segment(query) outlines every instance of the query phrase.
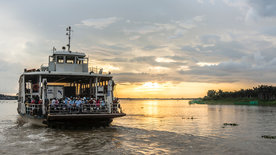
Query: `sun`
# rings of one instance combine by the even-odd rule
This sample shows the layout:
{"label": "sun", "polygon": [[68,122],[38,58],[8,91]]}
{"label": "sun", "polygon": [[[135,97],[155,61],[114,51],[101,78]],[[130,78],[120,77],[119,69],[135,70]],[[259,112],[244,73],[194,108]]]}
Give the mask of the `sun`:
{"label": "sun", "polygon": [[148,82],[144,83],[142,87],[146,88],[155,89],[160,88],[160,87],[158,83],[157,83]]}

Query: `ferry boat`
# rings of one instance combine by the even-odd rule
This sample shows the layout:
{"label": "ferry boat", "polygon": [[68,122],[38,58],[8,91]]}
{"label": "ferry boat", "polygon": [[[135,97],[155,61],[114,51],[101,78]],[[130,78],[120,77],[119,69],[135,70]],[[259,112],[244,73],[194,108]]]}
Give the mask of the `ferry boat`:
{"label": "ferry boat", "polygon": [[18,106],[17,110],[19,114],[24,120],[33,124],[45,126],[68,125],[68,126],[81,125],[108,125],[112,122],[113,118],[125,116],[126,114],[122,112],[118,99],[114,96],[113,92],[115,84],[110,73],[104,73],[103,69],[89,68],[89,59],[84,53],[74,52],[70,50],[71,28],[70,26],[66,29],[69,42],[67,45],[67,51],[64,46],[60,52],[53,48],[53,54],[48,57],[48,65],[43,65],[38,69],[25,69],[19,80]]}

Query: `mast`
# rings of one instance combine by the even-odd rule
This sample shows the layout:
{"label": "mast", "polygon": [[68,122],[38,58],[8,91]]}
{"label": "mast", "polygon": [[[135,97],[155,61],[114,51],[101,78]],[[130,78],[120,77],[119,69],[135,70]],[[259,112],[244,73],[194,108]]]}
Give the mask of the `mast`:
{"label": "mast", "polygon": [[68,35],[68,37],[69,43],[67,44],[68,48],[68,50],[71,54],[70,47],[71,35],[72,29],[71,31],[71,26],[70,26],[66,28],[66,32],[67,31],[66,35]]}

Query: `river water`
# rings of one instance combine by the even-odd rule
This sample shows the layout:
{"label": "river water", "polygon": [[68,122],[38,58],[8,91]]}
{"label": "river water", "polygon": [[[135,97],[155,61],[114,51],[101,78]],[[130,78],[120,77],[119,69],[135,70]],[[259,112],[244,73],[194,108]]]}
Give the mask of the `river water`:
{"label": "river water", "polygon": [[[27,123],[22,124],[16,111],[17,101],[0,101],[0,154],[205,154],[248,154],[252,155],[257,154],[276,154],[276,139],[266,139],[261,137],[264,135],[276,136],[276,107],[247,106],[227,105],[189,105],[187,100],[130,100],[122,100],[121,104],[127,116],[114,119],[110,127],[104,127],[88,129],[87,128],[67,129],[55,129],[33,126]],[[236,126],[224,125],[224,123],[234,123],[239,124]]]}

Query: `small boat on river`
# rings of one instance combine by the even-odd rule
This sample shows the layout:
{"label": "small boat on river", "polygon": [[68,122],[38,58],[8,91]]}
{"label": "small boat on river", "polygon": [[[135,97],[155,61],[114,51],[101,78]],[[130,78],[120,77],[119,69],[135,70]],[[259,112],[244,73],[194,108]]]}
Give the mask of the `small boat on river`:
{"label": "small boat on river", "polygon": [[48,126],[65,125],[70,126],[87,125],[91,126],[98,125],[108,125],[112,122],[113,118],[125,116],[126,114],[122,112],[118,99],[113,94],[115,84],[111,73],[104,73],[102,68],[100,69],[89,67],[89,58],[83,53],[70,51],[71,27],[66,28],[69,41],[66,49],[64,46],[60,52],[53,48],[53,54],[49,56],[48,65],[43,65],[38,69],[25,69],[19,80],[18,106],[17,110],[19,114],[24,120],[37,125]]}

